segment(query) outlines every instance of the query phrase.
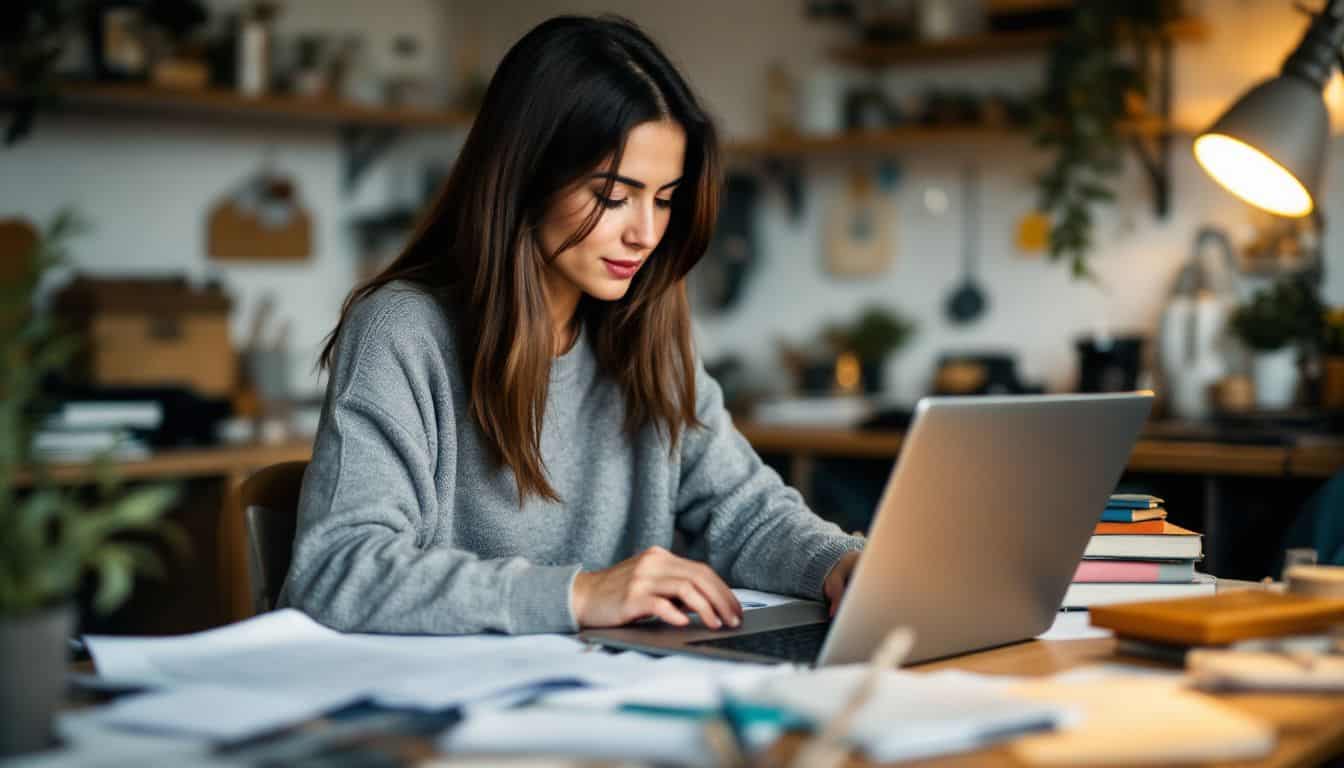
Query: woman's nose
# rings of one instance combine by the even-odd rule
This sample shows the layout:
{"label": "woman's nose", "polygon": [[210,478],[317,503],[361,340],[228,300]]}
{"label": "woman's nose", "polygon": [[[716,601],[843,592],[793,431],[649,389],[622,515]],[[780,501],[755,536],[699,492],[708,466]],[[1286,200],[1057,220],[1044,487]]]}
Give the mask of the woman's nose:
{"label": "woman's nose", "polygon": [[642,249],[651,249],[657,242],[657,227],[655,204],[651,202],[649,204],[634,207],[632,218],[627,227],[626,234],[626,242],[630,247]]}

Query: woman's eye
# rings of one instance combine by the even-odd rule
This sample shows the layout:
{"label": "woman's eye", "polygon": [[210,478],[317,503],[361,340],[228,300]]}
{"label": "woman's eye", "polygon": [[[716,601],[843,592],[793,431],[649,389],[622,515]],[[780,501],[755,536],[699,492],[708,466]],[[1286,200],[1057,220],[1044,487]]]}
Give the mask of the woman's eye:
{"label": "woman's eye", "polygon": [[616,199],[608,198],[598,194],[596,196],[599,203],[603,207],[607,209],[613,209],[620,208],[628,202],[628,198]]}
{"label": "woman's eye", "polygon": [[670,199],[655,198],[655,204],[659,207],[665,209],[671,209],[673,201]]}

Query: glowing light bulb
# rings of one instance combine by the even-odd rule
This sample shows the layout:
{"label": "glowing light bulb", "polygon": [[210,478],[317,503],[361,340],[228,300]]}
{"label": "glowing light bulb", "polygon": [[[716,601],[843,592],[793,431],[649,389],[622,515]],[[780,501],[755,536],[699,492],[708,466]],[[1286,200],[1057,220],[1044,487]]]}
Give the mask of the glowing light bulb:
{"label": "glowing light bulb", "polygon": [[1211,176],[1236,196],[1255,206],[1275,214],[1288,217],[1302,217],[1311,213],[1314,207],[1311,196],[1303,184],[1281,165],[1259,150],[1244,142],[1226,135],[1210,133],[1201,136],[1195,141],[1194,151],[1199,163]]}

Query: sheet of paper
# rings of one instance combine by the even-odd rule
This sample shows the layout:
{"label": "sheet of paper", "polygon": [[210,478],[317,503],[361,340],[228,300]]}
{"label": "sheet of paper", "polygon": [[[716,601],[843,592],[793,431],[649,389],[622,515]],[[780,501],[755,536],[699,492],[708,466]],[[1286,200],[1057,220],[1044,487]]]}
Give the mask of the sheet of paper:
{"label": "sheet of paper", "polygon": [[102,721],[107,724],[149,733],[187,734],[217,740],[232,740],[245,738],[299,723],[352,702],[347,698],[321,698],[306,692],[290,694],[273,689],[261,690],[239,687],[211,686],[187,686],[164,691],[124,697],[99,710]]}
{"label": "sheet of paper", "polygon": [[604,654],[588,654],[586,645],[571,637],[479,635],[457,637],[342,634],[322,626],[295,610],[282,610],[208,632],[172,638],[136,638],[92,636],[85,639],[103,677],[164,687],[219,685],[265,691],[301,692],[328,701],[370,696],[405,706],[442,707],[528,685],[566,678],[593,685],[638,678],[628,662],[603,661]]}
{"label": "sheet of paper", "polygon": [[731,590],[742,605],[745,610],[749,610],[773,606],[801,600],[798,597],[743,588],[735,588]]}
{"label": "sheet of paper", "polygon": [[154,664],[153,659],[162,654],[204,655],[222,651],[240,651],[281,642],[338,638],[340,634],[321,625],[296,610],[281,610],[263,614],[249,620],[202,632],[172,637],[145,637],[85,635],[84,640],[101,676],[113,679],[161,685],[171,684],[172,679]]}
{"label": "sheet of paper", "polygon": [[61,713],[56,719],[55,728],[64,745],[60,748],[1,761],[6,768],[123,768],[130,765],[139,768],[176,768],[190,766],[202,768],[229,764],[211,757],[209,742],[199,737],[168,736],[127,731],[112,727],[101,721],[101,709],[90,708]]}
{"label": "sheet of paper", "polygon": [[703,724],[697,720],[675,717],[659,717],[596,711],[579,711],[546,707],[483,713],[468,719],[451,730],[441,739],[440,746],[453,755],[541,755],[602,760],[643,761],[684,765],[712,765],[713,761],[704,734]]}
{"label": "sheet of paper", "polygon": [[[923,674],[891,670],[884,672],[875,693],[857,715],[848,739],[876,762],[907,760],[974,750],[1025,731],[1052,728],[1068,717],[1066,708],[1013,695],[1000,681],[986,682],[971,674]],[[785,707],[815,722],[826,722],[840,710],[869,671],[867,665],[846,665],[767,679],[752,696],[764,702]]]}
{"label": "sheet of paper", "polygon": [[379,702],[391,706],[446,707],[504,693],[521,691],[541,685],[568,682],[578,685],[601,686],[624,684],[645,677],[652,663],[647,657],[628,654],[614,655],[595,650],[588,652],[523,652],[515,651],[478,654],[464,657],[437,670],[420,669],[418,674],[400,676],[397,681],[379,685],[374,695]]}
{"label": "sheet of paper", "polygon": [[670,656],[647,665],[646,675],[638,681],[598,688],[580,689],[549,694],[542,699],[548,706],[614,710],[628,704],[691,709],[718,709],[722,690],[744,690],[752,687],[768,676],[792,673],[797,668],[784,664],[772,666],[705,660],[681,656]]}
{"label": "sheet of paper", "polygon": [[1090,614],[1086,611],[1061,611],[1056,614],[1056,620],[1047,631],[1036,637],[1041,640],[1069,640],[1107,638],[1113,635],[1112,631],[1090,625]]}

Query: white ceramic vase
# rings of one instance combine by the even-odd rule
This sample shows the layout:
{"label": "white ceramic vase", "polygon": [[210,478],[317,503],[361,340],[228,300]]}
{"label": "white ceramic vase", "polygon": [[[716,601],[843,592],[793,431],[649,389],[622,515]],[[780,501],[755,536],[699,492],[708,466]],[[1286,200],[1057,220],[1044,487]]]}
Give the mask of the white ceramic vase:
{"label": "white ceramic vase", "polygon": [[1280,349],[1267,352],[1261,351],[1254,354],[1251,365],[1257,407],[1264,409],[1284,409],[1293,405],[1298,385],[1299,373],[1296,348],[1290,345]]}

